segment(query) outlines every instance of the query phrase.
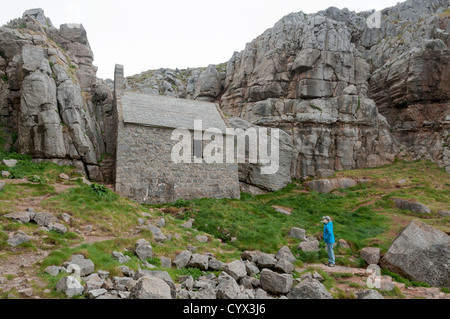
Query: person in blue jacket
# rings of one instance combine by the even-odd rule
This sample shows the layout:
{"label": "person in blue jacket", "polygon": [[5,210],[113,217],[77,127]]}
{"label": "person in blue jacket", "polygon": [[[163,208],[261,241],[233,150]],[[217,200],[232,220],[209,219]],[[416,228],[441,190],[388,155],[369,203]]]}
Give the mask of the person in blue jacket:
{"label": "person in blue jacket", "polygon": [[335,258],[333,248],[335,241],[333,230],[333,224],[330,217],[328,216],[324,216],[323,218],[324,228],[323,232],[324,238],[324,240],[326,244],[329,260],[328,261],[328,266],[330,267],[334,267],[335,263]]}

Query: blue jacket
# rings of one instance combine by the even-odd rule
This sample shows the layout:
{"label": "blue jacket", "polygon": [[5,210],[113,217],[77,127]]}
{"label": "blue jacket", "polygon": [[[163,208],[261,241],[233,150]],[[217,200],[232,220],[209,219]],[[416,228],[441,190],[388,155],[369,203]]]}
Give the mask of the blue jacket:
{"label": "blue jacket", "polygon": [[333,224],[331,221],[326,224],[324,224],[324,239],[325,243],[331,244],[335,243],[335,240],[333,232]]}

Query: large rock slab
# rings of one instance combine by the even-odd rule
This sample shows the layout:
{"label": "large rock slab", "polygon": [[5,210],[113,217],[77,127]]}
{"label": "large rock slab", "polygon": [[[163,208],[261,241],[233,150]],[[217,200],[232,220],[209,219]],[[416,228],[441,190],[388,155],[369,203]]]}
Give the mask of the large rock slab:
{"label": "large rock slab", "polygon": [[415,202],[408,200],[397,198],[392,199],[398,208],[407,210],[416,213],[420,213],[431,214],[431,210],[426,206],[418,202]]}
{"label": "large rock slab", "polygon": [[443,232],[430,226],[419,220],[414,220],[406,227],[402,231],[393,242],[387,252],[383,257],[380,262],[381,267],[399,274],[405,277],[416,281],[425,282],[433,286],[444,287],[450,287],[449,275],[450,263],[450,236]]}

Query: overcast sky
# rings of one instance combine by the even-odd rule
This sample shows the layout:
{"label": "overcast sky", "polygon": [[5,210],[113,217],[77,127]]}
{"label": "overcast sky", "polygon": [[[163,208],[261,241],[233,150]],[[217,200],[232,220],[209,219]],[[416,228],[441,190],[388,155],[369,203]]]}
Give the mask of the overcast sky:
{"label": "overcast sky", "polygon": [[399,0],[378,0],[374,1],[348,0],[230,0],[223,1],[211,0],[162,0],[158,1],[118,0],[101,1],[97,0],[58,1],[54,0],[19,0],[3,5],[0,11],[0,25],[21,16],[26,9],[41,8],[57,28],[64,23],[82,23],[87,31],[89,41],[95,57],[94,65],[98,67],[97,76],[101,78],[112,78],[115,63],[124,64],[126,77],[149,69],[198,67],[229,61],[234,51],[242,51],[246,44],[270,28],[284,16],[292,12],[314,13],[332,6],[358,12],[373,9],[379,10],[395,5]]}

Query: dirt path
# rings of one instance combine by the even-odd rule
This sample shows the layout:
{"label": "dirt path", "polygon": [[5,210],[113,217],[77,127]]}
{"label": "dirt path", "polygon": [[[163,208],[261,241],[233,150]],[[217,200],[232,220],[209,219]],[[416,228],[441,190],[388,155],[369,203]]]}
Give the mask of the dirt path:
{"label": "dirt path", "polygon": [[355,208],[350,211],[350,212],[354,212],[360,208],[363,207],[369,206],[373,204],[380,199],[387,195],[388,194],[384,194],[382,195],[381,195],[370,201],[359,205]]}

